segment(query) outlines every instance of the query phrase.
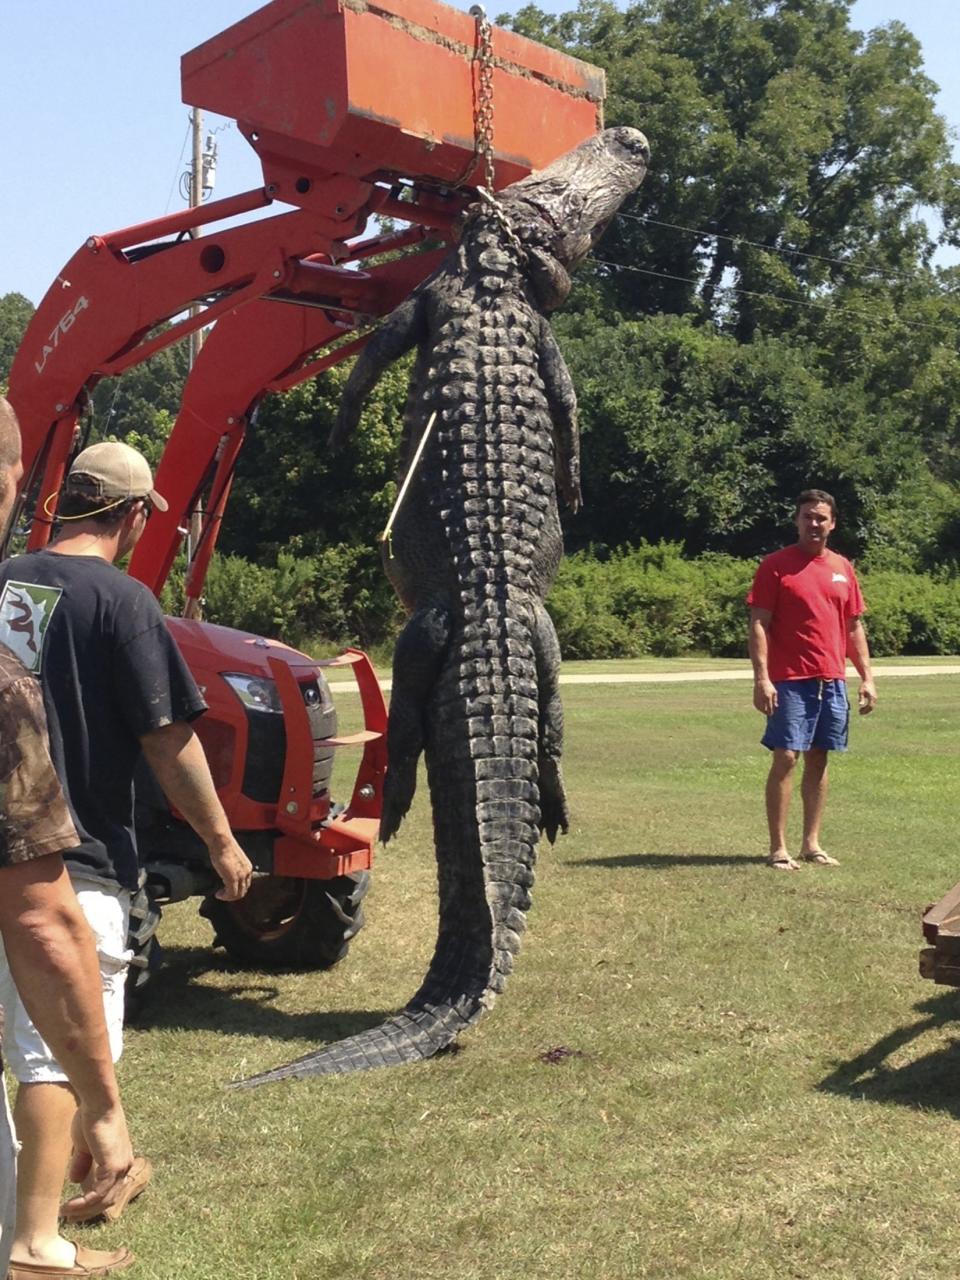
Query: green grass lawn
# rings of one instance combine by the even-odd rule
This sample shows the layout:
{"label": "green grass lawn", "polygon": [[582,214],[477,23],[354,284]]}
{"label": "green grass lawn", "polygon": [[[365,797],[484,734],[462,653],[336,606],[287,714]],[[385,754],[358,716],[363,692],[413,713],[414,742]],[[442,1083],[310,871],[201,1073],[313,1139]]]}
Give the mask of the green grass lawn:
{"label": "green grass lawn", "polygon": [[92,1245],[126,1240],[141,1256],[137,1277],[186,1280],[515,1280],[739,1279],[911,1280],[952,1274],[960,1252],[953,1145],[960,1137],[960,997],[916,977],[920,911],[960,878],[960,682],[934,675],[882,684],[880,710],[852,726],[853,751],[835,762],[823,842],[843,866],[788,875],[764,867],[762,723],[743,684],[580,686],[565,691],[573,830],[554,847],[544,846],[524,950],[501,1002],[464,1040],[460,1052],[416,1067],[228,1093],[223,1084],[378,1020],[415,990],[428,962],[435,926],[434,870],[425,792],[397,842],[379,854],[365,928],[344,964],[325,976],[242,973],[207,946],[210,931],[191,903],[168,910],[162,931],[169,962],[143,1025],[129,1032],[121,1079],[138,1144],[157,1164],[155,1183],[119,1226],[85,1233]]}

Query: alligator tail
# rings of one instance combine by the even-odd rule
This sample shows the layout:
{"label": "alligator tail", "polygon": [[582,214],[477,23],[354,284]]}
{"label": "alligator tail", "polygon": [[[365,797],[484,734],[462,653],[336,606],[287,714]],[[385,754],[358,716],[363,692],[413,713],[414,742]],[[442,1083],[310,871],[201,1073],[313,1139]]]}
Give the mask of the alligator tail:
{"label": "alligator tail", "polygon": [[249,1088],[265,1083],[408,1064],[426,1059],[451,1046],[494,1002],[512,968],[529,908],[539,827],[537,767],[536,672],[527,620],[509,606],[497,629],[502,661],[491,662],[481,624],[467,621],[454,659],[446,664],[431,698],[430,717],[433,723],[460,722],[453,751],[446,733],[443,749],[428,741],[426,751],[438,863],[440,919],[436,948],[423,984],[403,1010],[378,1026],[316,1050],[288,1064],[238,1082],[234,1088]]}
{"label": "alligator tail", "polygon": [[[375,1027],[241,1083],[242,1088],[279,1079],[341,1073],[420,1061],[446,1048],[492,1004],[513,967],[530,901],[540,823],[540,720],[537,654],[543,650],[540,590],[531,566],[561,552],[554,489],[552,432],[545,396],[537,374],[539,319],[499,292],[511,278],[512,260],[497,249],[494,226],[477,233],[484,291],[491,296],[482,308],[469,288],[459,296],[454,317],[437,338],[448,363],[436,363],[426,409],[436,408],[437,424],[418,477],[420,497],[443,530],[445,567],[430,584],[436,601],[440,578],[459,599],[448,611],[449,632],[435,678],[414,698],[416,715],[396,715],[398,681],[411,662],[396,663],[391,713],[388,777],[403,778],[400,801],[384,830],[389,837],[413,795],[417,746],[405,757],[397,748],[400,722],[422,724],[434,823],[440,909],[438,943],[422,987],[400,1013]],[[563,791],[554,760],[555,782],[546,777],[549,836],[564,819],[554,793]],[[405,520],[416,521],[417,497],[411,497],[396,523],[397,559],[405,562]],[[437,627],[418,626],[415,613],[413,651],[424,651]],[[511,334],[510,360],[502,359],[503,334]],[[469,395],[450,378],[469,376]]]}

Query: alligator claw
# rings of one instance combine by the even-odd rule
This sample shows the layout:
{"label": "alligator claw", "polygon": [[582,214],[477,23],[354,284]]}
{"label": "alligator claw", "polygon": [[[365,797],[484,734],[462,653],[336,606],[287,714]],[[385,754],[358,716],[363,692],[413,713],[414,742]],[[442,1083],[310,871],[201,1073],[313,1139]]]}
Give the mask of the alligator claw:
{"label": "alligator claw", "polygon": [[556,759],[549,757],[541,757],[539,770],[540,808],[540,829],[547,837],[551,844],[555,843],[557,835],[561,833],[566,834],[569,828],[569,811],[559,763]]}
{"label": "alligator claw", "polygon": [[392,764],[387,772],[384,783],[383,802],[380,823],[380,840],[384,845],[395,835],[412,802],[416,786],[416,761],[412,766]]}

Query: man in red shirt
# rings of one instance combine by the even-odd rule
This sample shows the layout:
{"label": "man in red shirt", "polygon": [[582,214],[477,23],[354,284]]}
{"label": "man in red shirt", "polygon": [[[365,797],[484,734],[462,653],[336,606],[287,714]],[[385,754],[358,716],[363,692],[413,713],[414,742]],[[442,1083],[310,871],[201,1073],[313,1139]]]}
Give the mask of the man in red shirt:
{"label": "man in red shirt", "polygon": [[860,713],[872,712],[877,700],[866,635],[861,620],[865,604],[851,563],[828,548],[827,541],[836,524],[837,506],[831,494],[812,488],[799,495],[796,509],[797,543],[765,558],[758,567],[747,602],[750,607],[749,651],[755,675],[753,700],[755,708],[769,718],[762,743],[774,752],[766,787],[766,807],[770,838],[769,865],[779,870],[799,870],[799,863],[790,856],[786,842],[786,823],[796,762],[803,753],[803,837],[799,858],[818,866],[838,865],[820,846],[820,827],[827,791],[828,752],[847,750],[849,711],[845,682],[846,658],[850,659],[862,678],[858,698]]}

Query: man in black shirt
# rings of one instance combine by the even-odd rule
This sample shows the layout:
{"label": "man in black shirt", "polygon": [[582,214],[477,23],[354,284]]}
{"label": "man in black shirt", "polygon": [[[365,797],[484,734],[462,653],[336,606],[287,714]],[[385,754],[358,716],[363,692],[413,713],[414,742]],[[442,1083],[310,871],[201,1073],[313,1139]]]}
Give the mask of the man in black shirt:
{"label": "man in black shirt", "polygon": [[[63,526],[50,548],[14,558],[0,568],[0,637],[41,680],[50,732],[51,753],[80,841],[63,855],[87,918],[98,937],[107,1021],[115,1060],[120,1054],[126,925],[130,896],[138,877],[133,811],[133,773],[142,750],[168,799],[206,843],[214,867],[224,883],[217,896],[231,901],[245,895],[253,869],[234,837],[213,786],[205,756],[190,723],[206,706],[167,629],[152,593],[114,566],[137,544],[153,506],[166,509],[144,457],[127,445],[106,441],[82,451],[71,467],[58,513]],[[14,1253],[55,1264],[63,1252],[56,1222],[62,1184],[43,1171],[67,1166],[72,1114],[63,1104],[64,1091],[54,1087],[64,1076],[41,1041],[18,1060],[11,1051],[11,1065],[21,1083],[14,1117],[23,1146],[21,1185],[32,1189],[20,1198]],[[144,1186],[149,1178],[149,1164],[141,1159],[138,1172]]]}
{"label": "man in black shirt", "polygon": [[[107,1210],[122,1199],[133,1158],[109,1049],[94,942],[64,868],[61,852],[78,841],[50,759],[41,690],[17,659],[0,644],[0,938],[20,995],[60,1057],[79,1102],[80,1134],[92,1166],[91,1191],[71,1208],[87,1213]],[[15,1156],[4,1085],[0,1072],[0,1276],[7,1276],[14,1223],[15,1193]],[[21,471],[19,430],[10,404],[0,395],[0,528],[7,524]],[[134,1260],[125,1248],[110,1253],[74,1246],[73,1267],[115,1271]],[[0,1035],[5,1013],[0,1006]]]}

